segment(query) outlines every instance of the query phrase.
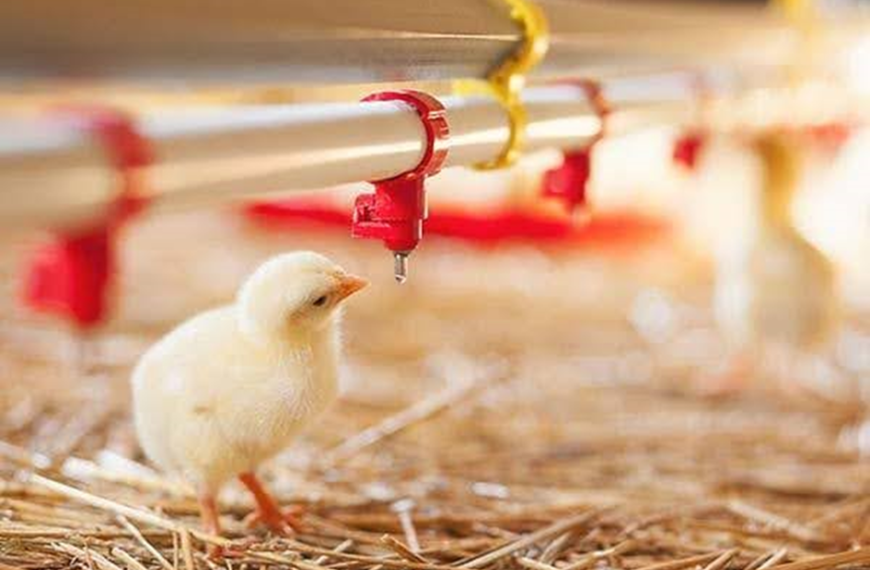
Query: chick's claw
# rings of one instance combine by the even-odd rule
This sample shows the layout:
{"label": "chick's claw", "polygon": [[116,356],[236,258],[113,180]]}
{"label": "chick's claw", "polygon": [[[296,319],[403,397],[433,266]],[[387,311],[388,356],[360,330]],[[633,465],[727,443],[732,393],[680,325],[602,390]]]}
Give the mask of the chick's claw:
{"label": "chick's claw", "polygon": [[249,528],[253,528],[260,525],[264,525],[277,534],[285,536],[291,536],[304,530],[304,524],[301,520],[301,517],[304,513],[304,509],[299,506],[294,506],[283,511],[277,508],[259,508],[244,519],[245,525]]}
{"label": "chick's claw", "polygon": [[207,558],[214,562],[220,562],[228,558],[238,558],[245,554],[241,551],[231,548],[215,544],[210,544],[207,548]]}
{"label": "chick's claw", "polygon": [[207,557],[214,562],[220,562],[226,559],[237,559],[245,557],[250,549],[260,544],[260,541],[254,537],[248,537],[233,541],[230,545],[209,544],[207,548]]}

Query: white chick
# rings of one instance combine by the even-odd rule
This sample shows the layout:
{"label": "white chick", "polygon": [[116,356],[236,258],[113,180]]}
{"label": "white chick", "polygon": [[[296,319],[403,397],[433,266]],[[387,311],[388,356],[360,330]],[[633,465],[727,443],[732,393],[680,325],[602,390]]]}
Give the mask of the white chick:
{"label": "white chick", "polygon": [[747,358],[765,342],[778,343],[782,346],[812,348],[824,341],[835,324],[838,311],[833,268],[827,258],[801,235],[794,226],[791,217],[791,207],[799,176],[799,157],[794,141],[789,141],[784,134],[771,134],[759,139],[756,146],[764,170],[756,237],[739,254],[720,263],[715,298],[716,317],[732,348]]}
{"label": "white chick", "polygon": [[297,435],[336,398],[339,350],[338,323],[342,301],[368,284],[364,279],[349,274],[326,258],[313,252],[296,252],[273,257],[258,268],[241,286],[234,304],[206,311],[181,324],[150,348],[139,361],[132,376],[135,427],[144,452],[157,466],[188,479],[198,491],[203,524],[208,533],[221,534],[215,497],[226,481],[237,476],[252,494],[257,506],[255,518],[277,532],[288,533],[298,522],[291,513],[283,513],[255,476],[256,467],[288,446]]}

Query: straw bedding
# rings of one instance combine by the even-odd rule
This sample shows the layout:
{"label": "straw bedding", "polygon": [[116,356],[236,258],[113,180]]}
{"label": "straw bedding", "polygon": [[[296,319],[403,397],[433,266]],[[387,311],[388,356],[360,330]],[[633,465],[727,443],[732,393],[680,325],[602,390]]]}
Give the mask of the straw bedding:
{"label": "straw bedding", "polygon": [[[870,472],[852,438],[864,412],[859,399],[812,394],[766,372],[755,373],[743,390],[710,390],[708,380],[726,356],[707,312],[709,281],[704,264],[674,253],[674,245],[652,246],[635,255],[537,251],[521,244],[478,251],[454,243],[428,241],[413,259],[411,283],[401,289],[391,283],[388,255],[377,246],[315,233],[265,235],[224,214],[170,215],[143,223],[125,241],[124,281],[116,318],[104,331],[80,344],[66,331],[13,307],[14,266],[23,244],[2,250],[4,302],[0,349],[0,568],[294,568],[298,570],[601,569],[810,570],[836,567],[870,567]],[[346,313],[347,378],[343,399],[297,445],[268,465],[263,474],[283,503],[304,506],[306,532],[282,539],[243,526],[252,504],[239,487],[229,487],[221,498],[225,538],[200,533],[195,500],[185,485],[152,470],[138,450],[129,420],[127,376],[137,354],[172,324],[200,309],[229,299],[242,276],[269,253],[297,247],[314,247],[376,282]],[[217,563],[205,558],[205,545],[226,542],[235,555]]]}

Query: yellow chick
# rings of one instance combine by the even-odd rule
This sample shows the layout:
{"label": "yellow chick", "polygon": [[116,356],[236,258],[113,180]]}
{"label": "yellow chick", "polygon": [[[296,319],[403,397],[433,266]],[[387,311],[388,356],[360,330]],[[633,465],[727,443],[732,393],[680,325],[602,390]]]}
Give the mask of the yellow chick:
{"label": "yellow chick", "polygon": [[786,135],[777,133],[761,137],[755,145],[763,166],[763,180],[756,237],[736,257],[720,264],[715,297],[715,308],[717,320],[734,348],[745,353],[757,349],[761,342],[772,341],[795,347],[810,348],[817,346],[826,338],[836,322],[837,308],[834,271],[826,257],[803,237],[794,227],[791,216],[791,206],[799,178],[799,155],[794,142],[787,139]]}
{"label": "yellow chick", "polygon": [[207,532],[221,534],[215,496],[228,480],[236,476],[250,490],[258,508],[254,518],[280,533],[288,533],[299,524],[292,513],[283,513],[255,476],[257,466],[287,447],[300,432],[336,398],[340,344],[338,325],[343,300],[368,285],[364,279],[349,274],[328,259],[314,252],[294,252],[275,257],[262,264],[241,286],[234,304],[206,311],[181,324],[151,347],[138,362],[132,377],[135,427],[143,449],[151,460],[165,470],[179,474],[195,485],[199,496],[203,524]]}

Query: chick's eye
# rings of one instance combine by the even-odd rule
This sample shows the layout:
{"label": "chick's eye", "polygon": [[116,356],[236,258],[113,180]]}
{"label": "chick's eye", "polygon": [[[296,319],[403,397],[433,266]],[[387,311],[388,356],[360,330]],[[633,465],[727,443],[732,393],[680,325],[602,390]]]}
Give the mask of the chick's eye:
{"label": "chick's eye", "polygon": [[318,307],[323,306],[326,302],[328,298],[326,295],[322,295],[313,301],[313,305]]}

